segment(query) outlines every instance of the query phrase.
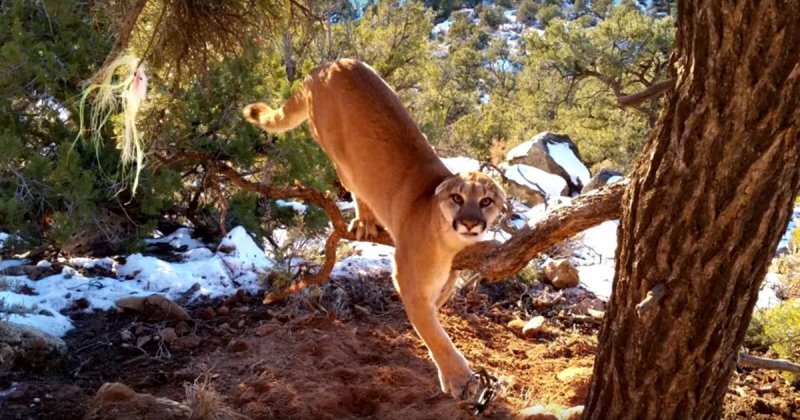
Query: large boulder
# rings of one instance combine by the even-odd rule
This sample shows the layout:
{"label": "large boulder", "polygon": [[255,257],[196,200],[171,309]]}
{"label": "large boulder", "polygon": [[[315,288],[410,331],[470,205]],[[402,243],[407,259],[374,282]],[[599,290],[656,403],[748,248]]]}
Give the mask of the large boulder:
{"label": "large boulder", "polygon": [[603,186],[617,181],[623,178],[623,173],[610,168],[603,168],[592,178],[590,182],[583,187],[581,193],[585,193],[592,190],[597,189]]}
{"label": "large boulder", "polygon": [[36,328],[4,321],[0,321],[0,367],[6,368],[13,367],[38,371],[57,369],[63,367],[68,359],[67,344],[61,339],[46,333]]}
{"label": "large boulder", "polygon": [[545,171],[535,167],[523,164],[513,164],[504,169],[505,186],[508,194],[528,206],[533,206],[547,202],[555,197],[567,194],[569,190],[566,182],[562,177]]}
{"label": "large boulder", "polygon": [[565,180],[568,186],[568,194],[571,195],[580,193],[584,185],[588,184],[591,178],[590,172],[582,161],[577,147],[569,136],[550,132],[542,132],[512,149],[507,153],[506,160],[509,165],[520,164],[528,165],[559,176]]}

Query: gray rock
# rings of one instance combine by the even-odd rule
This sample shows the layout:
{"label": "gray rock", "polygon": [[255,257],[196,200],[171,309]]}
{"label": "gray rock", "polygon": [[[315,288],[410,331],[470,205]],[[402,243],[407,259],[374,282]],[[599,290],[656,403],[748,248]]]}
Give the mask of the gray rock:
{"label": "gray rock", "polygon": [[68,360],[68,352],[66,343],[60,338],[53,336],[33,327],[2,321],[0,325],[0,364],[4,367],[14,367],[29,370],[38,371],[53,370],[63,367]]}
{"label": "gray rock", "polygon": [[602,168],[581,191],[581,193],[585,193],[592,190],[597,189],[609,183],[609,179],[612,179],[616,177],[621,177],[624,175],[622,173],[616,170],[609,168]]}

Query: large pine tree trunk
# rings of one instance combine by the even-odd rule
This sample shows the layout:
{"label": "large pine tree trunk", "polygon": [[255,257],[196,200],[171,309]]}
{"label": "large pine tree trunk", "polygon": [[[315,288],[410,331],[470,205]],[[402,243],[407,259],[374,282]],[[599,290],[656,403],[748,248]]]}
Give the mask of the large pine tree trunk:
{"label": "large pine tree trunk", "polygon": [[766,270],[789,216],[800,182],[798,132],[800,121],[800,9],[799,1],[687,1],[679,2],[678,30],[673,58],[676,85],[643,156],[634,171],[632,182],[624,197],[613,294],[601,336],[585,417],[600,419],[633,418],[667,418],[694,419],[719,417],[730,377]]}

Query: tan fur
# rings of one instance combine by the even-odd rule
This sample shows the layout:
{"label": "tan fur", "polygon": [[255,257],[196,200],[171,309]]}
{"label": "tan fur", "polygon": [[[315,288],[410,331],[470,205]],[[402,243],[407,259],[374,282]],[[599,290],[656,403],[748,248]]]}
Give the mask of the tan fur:
{"label": "tan fur", "polygon": [[412,324],[427,346],[438,369],[442,390],[456,396],[461,393],[471,373],[467,361],[454,346],[437,318],[438,309],[452,294],[457,276],[451,269],[452,260],[458,251],[477,241],[485,229],[499,217],[505,198],[503,191],[488,177],[480,173],[451,174],[439,159],[394,92],[369,66],[354,60],[340,60],[314,69],[297,92],[278,110],[261,103],[248,105],[243,111],[245,119],[271,132],[287,131],[308,119],[313,135],[332,160],[342,183],[356,197],[357,215],[351,226],[360,239],[369,239],[377,233],[378,224],[388,230],[396,245],[394,282]]}

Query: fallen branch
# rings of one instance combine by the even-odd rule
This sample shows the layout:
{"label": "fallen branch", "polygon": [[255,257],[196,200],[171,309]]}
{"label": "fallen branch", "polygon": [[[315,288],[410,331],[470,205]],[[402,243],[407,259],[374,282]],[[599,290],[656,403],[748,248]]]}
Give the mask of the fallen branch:
{"label": "fallen branch", "polygon": [[794,363],[788,360],[782,359],[771,359],[755,356],[741,351],[738,356],[738,365],[744,367],[749,367],[761,369],[785,371],[796,374],[800,374],[800,364]]}

